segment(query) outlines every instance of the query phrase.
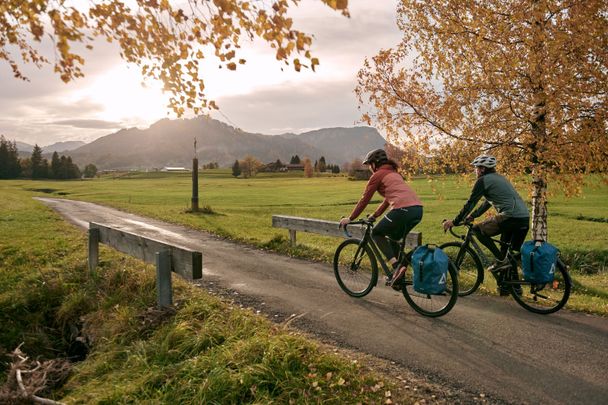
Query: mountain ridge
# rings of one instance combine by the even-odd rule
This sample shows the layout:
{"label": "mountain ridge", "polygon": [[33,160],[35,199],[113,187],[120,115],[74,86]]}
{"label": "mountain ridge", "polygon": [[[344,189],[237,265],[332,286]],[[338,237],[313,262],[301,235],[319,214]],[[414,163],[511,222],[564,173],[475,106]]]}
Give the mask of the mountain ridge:
{"label": "mountain ridge", "polygon": [[[87,143],[80,141],[63,141],[57,142],[44,146],[40,146],[44,154],[49,154],[55,152],[61,153],[62,152],[68,152],[75,149],[85,145]],[[28,143],[15,140],[16,146],[20,154],[31,153],[33,150],[35,145],[32,145]]]}
{"label": "mountain ridge", "polygon": [[165,166],[179,166],[190,167],[194,154],[194,138],[197,144],[196,154],[201,164],[215,162],[224,167],[231,165],[234,161],[250,155],[265,163],[279,159],[287,164],[292,155],[297,155],[301,158],[308,157],[314,161],[323,156],[328,163],[341,164],[362,156],[371,149],[384,147],[385,141],[375,128],[362,126],[347,128],[339,127],[319,129],[298,134],[269,135],[245,132],[218,120],[202,116],[189,119],[161,119],[145,129],[130,128],[117,131],[70,151],[73,161],[80,165],[93,163],[100,169],[142,169],[161,168]]}

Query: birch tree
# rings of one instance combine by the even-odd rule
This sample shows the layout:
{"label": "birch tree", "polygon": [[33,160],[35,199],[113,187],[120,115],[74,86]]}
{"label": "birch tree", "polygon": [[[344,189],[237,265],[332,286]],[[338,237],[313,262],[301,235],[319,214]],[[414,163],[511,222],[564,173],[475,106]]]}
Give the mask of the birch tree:
{"label": "birch tree", "polygon": [[[210,56],[216,57],[220,66],[233,71],[247,60],[239,56],[243,42],[257,38],[264,40],[275,50],[276,59],[299,71],[303,68],[315,69],[319,62],[310,52],[313,37],[294,28],[294,21],[286,14],[291,7],[297,7],[300,0],[275,0],[270,2],[259,0],[93,0],[87,2],[60,0],[1,0],[0,5],[0,62],[9,63],[15,78],[29,80],[23,69],[23,64],[33,64],[39,67],[49,63],[65,83],[84,76],[84,48],[92,49],[97,38],[116,43],[124,60],[139,66],[143,77],[161,81],[165,90],[171,93],[170,105],[179,117],[188,109],[196,113],[218,107],[206,97],[201,60]],[[348,0],[321,0],[326,5],[347,15]],[[49,60],[41,49],[44,38],[50,39],[54,46],[54,60]]]}
{"label": "birch tree", "polygon": [[[484,152],[498,157],[500,171],[512,175],[531,174],[532,235],[535,240],[547,240],[547,183],[558,182],[570,194],[579,192],[586,175],[599,172],[605,181],[608,166],[607,105],[608,83],[608,3],[604,0],[401,0],[397,9],[397,23],[403,34],[402,42],[366,61],[358,76],[357,93],[361,104],[368,109],[363,120],[383,128],[392,140],[418,149],[419,165],[435,171],[434,165],[446,165],[460,169],[476,155]],[[441,159],[427,160],[437,152]]]}

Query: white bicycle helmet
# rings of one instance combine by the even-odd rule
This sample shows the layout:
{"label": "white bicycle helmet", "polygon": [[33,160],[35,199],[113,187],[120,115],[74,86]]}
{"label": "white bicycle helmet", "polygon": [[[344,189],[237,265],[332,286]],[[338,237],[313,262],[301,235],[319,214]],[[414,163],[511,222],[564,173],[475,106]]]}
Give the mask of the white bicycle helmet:
{"label": "white bicycle helmet", "polygon": [[473,160],[471,164],[476,167],[478,167],[495,168],[497,163],[496,159],[494,156],[484,155],[479,155]]}

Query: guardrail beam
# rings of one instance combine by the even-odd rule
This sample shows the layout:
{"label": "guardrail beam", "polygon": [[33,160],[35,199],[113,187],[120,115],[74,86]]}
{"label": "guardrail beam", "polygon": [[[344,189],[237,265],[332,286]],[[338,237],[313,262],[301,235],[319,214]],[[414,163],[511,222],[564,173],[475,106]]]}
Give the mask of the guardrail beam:
{"label": "guardrail beam", "polygon": [[[283,228],[289,230],[291,244],[295,247],[296,237],[296,231],[299,231],[335,237],[345,237],[344,232],[338,228],[339,222],[317,219],[301,217],[278,215],[272,215],[272,226],[276,228]],[[413,248],[422,245],[422,233],[418,232],[410,232],[406,237],[406,247]],[[349,225],[348,230],[354,237],[359,238],[363,237],[364,228],[360,225]]]}

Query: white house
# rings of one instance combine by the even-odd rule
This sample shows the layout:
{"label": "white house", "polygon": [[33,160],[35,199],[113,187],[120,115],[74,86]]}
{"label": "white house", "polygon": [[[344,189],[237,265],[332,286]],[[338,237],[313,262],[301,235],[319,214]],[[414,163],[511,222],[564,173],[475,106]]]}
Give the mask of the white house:
{"label": "white house", "polygon": [[162,172],[188,172],[191,170],[184,167],[170,167],[166,166],[161,169]]}

